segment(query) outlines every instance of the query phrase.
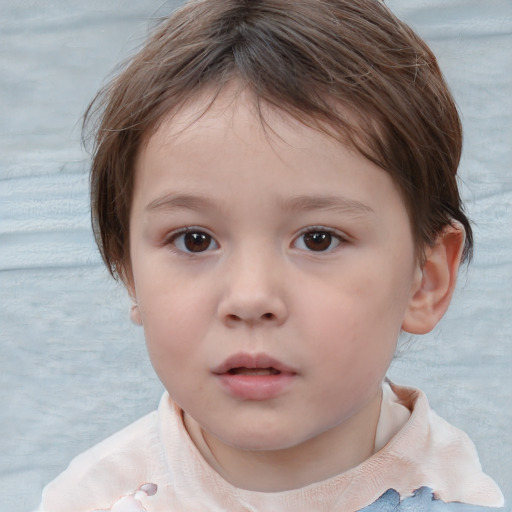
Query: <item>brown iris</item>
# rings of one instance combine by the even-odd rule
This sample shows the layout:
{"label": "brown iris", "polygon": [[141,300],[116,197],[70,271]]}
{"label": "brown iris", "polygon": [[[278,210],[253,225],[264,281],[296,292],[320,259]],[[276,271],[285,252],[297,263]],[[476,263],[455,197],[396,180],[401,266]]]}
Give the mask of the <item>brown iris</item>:
{"label": "brown iris", "polygon": [[332,241],[332,236],[329,232],[323,231],[316,231],[314,232],[310,232],[303,235],[303,238],[305,246],[312,251],[324,251],[328,249],[331,245]]}
{"label": "brown iris", "polygon": [[202,232],[189,232],[184,235],[183,241],[185,246],[188,251],[193,252],[201,252],[205,251],[210,247],[212,239],[210,235]]}

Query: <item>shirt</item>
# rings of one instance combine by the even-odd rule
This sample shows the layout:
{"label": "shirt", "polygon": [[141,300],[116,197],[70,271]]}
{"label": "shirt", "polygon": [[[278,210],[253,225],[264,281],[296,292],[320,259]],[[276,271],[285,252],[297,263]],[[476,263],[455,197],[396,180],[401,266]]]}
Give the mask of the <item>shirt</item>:
{"label": "shirt", "polygon": [[[183,421],[183,411],[164,393],[158,409],[75,458],[64,472],[45,488],[39,512],[95,512],[109,510],[117,512],[200,512],[246,512],[312,512],[319,511],[368,512],[446,510],[470,512],[502,507],[504,503],[503,496],[493,480],[482,472],[475,447],[466,434],[448,423],[431,410],[426,397],[421,391],[385,383],[375,442],[375,453],[360,465],[326,480],[297,489],[270,493],[245,490],[232,486],[210,467],[190,438]],[[460,505],[452,502],[468,503],[468,509],[452,508]]]}

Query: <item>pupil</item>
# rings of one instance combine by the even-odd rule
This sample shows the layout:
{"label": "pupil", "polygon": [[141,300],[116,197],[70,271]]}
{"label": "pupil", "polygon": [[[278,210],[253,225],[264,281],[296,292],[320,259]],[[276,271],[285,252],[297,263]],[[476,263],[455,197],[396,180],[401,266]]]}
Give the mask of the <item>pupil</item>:
{"label": "pupil", "polygon": [[211,237],[205,233],[196,232],[194,233],[187,233],[184,238],[184,242],[185,246],[189,251],[194,252],[201,252],[207,250],[210,245],[211,241]]}
{"label": "pupil", "polygon": [[326,232],[312,232],[304,235],[304,242],[307,248],[314,251],[322,251],[328,249],[332,241],[332,237],[330,233]]}

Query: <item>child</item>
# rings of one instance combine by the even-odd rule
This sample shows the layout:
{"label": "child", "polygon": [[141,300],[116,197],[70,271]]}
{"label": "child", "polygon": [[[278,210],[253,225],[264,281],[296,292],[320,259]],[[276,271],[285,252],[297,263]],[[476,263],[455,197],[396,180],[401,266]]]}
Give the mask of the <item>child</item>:
{"label": "child", "polygon": [[122,279],[133,300],[132,321],[143,326],[151,361],[166,390],[158,410],[76,458],[65,472],[45,488],[40,511],[259,511],[496,510],[504,505],[500,490],[482,471],[470,439],[430,411],[423,392],[394,385],[385,378],[400,332],[429,333],[448,308],[460,262],[471,257],[472,233],[460,201],[455,177],[461,150],[461,128],[455,106],[431,51],[378,0],[193,0],[162,23],[146,45],[98,98],[99,125],[91,174],[93,225],[102,256],[113,275]]}

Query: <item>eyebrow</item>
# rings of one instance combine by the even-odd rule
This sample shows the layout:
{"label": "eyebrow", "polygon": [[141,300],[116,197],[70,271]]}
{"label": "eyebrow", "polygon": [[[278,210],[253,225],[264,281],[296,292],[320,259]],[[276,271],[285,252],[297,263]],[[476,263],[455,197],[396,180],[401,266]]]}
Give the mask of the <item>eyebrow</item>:
{"label": "eyebrow", "polygon": [[145,206],[144,210],[147,212],[160,211],[171,211],[175,209],[205,210],[214,208],[215,204],[213,201],[205,197],[191,194],[169,194],[159,198],[155,199]]}
{"label": "eyebrow", "polygon": [[344,197],[336,196],[310,196],[304,195],[280,200],[282,208],[293,212],[317,210],[325,210],[345,214],[362,215],[375,214],[375,212],[371,207],[360,201]]}
{"label": "eyebrow", "polygon": [[[316,196],[302,195],[289,198],[280,198],[279,203],[280,207],[285,211],[298,212],[305,211],[322,210],[331,211],[337,213],[356,215],[362,215],[375,214],[374,210],[369,206],[359,201],[345,197],[333,196]],[[213,200],[203,196],[191,194],[171,194],[155,199],[145,206],[144,211],[151,213],[154,211],[171,211],[177,209],[202,210],[210,210],[218,208]]]}

